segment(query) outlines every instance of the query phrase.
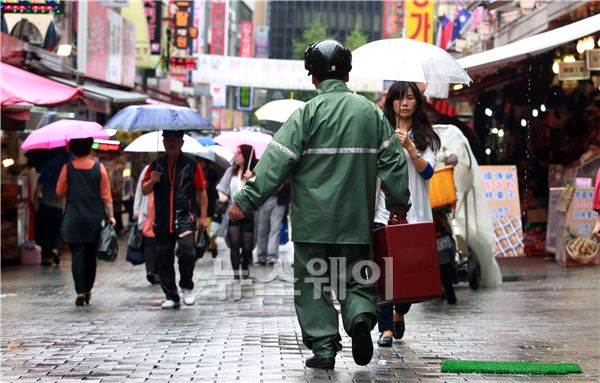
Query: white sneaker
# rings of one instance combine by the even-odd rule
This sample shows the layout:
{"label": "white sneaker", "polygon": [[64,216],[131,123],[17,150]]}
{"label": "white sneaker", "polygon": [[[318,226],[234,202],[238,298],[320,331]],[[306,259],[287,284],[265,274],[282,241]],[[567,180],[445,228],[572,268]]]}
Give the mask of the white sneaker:
{"label": "white sneaker", "polygon": [[179,308],[180,304],[180,303],[169,299],[165,299],[165,300],[161,306],[161,309],[170,309]]}
{"label": "white sneaker", "polygon": [[193,294],[192,295],[192,290],[186,289],[182,289],[183,301],[186,305],[193,305],[195,302],[195,298]]}

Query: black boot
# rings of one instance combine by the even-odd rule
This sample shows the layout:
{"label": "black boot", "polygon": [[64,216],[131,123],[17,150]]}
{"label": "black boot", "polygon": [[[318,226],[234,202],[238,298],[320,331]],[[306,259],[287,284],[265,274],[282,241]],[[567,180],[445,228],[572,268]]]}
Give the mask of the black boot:
{"label": "black boot", "polygon": [[333,369],[335,365],[335,357],[318,357],[314,356],[312,357],[307,359],[306,362],[306,367],[318,369]]}
{"label": "black boot", "polygon": [[354,360],[357,365],[367,365],[371,360],[373,353],[373,346],[370,331],[371,327],[370,325],[371,321],[364,315],[360,314],[353,319],[351,331],[352,343],[352,352]]}

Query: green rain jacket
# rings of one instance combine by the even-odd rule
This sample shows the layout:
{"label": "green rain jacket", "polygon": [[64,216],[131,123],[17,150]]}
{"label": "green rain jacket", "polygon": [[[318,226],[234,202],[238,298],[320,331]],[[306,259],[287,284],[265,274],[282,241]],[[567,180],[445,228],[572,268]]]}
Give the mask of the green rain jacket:
{"label": "green rain jacket", "polygon": [[389,211],[408,211],[410,194],[406,159],[392,127],[378,107],[363,96],[352,93],[342,80],[324,80],[318,87],[318,95],[292,114],[275,135],[254,170],[255,176],[246,183],[243,189],[234,195],[234,200],[245,213],[255,210],[265,202],[287,178],[291,179],[292,200],[291,204],[292,226],[292,241],[337,244],[370,244],[372,236],[371,227],[374,218],[376,177],[381,177],[382,189],[386,196],[386,206]]}

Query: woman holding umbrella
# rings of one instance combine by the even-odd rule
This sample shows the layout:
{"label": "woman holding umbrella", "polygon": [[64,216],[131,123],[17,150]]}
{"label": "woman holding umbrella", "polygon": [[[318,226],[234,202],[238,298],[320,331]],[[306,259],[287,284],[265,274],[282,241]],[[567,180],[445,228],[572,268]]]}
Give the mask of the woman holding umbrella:
{"label": "woman holding umbrella", "polygon": [[113,226],[116,224],[113,211],[109,177],[105,167],[94,159],[90,154],[94,138],[82,138],[80,139],[71,139],[68,143],[69,150],[77,158],[62,167],[56,187],[56,193],[58,197],[67,197],[64,217],[61,229],[62,239],[70,245],[72,257],[72,272],[77,295],[74,303],[78,306],[89,304],[96,274],[96,253],[102,221],[106,216]]}
{"label": "woman holding umbrella", "polygon": [[[396,81],[392,84],[388,90],[383,109],[384,114],[395,130],[396,134],[402,145],[408,164],[409,186],[412,205],[407,214],[407,222],[412,223],[429,221],[433,220],[431,206],[429,200],[429,180],[433,174],[436,163],[436,154],[441,144],[440,139],[433,129],[423,106],[424,102],[421,91],[415,82]],[[392,336],[397,339],[401,339],[404,333],[404,315],[410,310],[410,304],[396,304],[393,310],[392,306],[383,306],[379,314],[378,323],[381,334],[377,344],[381,347],[392,347]],[[375,225],[387,224],[389,214],[385,208],[385,197],[380,193],[375,216]]]}
{"label": "woman holding umbrella", "polygon": [[[240,265],[242,270],[241,275],[245,280],[249,277],[248,266],[252,259],[252,251],[254,244],[254,218],[253,214],[247,214],[245,218],[235,221],[229,221],[226,231],[226,238],[230,248],[230,257],[234,275],[234,281],[240,281]],[[240,145],[234,155],[233,165],[228,168],[217,186],[220,203],[230,203],[232,196],[243,187],[247,180],[253,176],[252,171],[257,162],[253,147],[249,145]]]}

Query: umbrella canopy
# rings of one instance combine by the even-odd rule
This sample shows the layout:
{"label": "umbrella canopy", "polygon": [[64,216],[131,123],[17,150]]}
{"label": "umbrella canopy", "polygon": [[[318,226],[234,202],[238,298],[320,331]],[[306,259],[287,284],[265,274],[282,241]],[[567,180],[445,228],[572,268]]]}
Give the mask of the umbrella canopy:
{"label": "umbrella canopy", "polygon": [[[156,131],[147,133],[137,138],[128,145],[124,150],[126,152],[165,152],[162,136],[162,131]],[[206,148],[189,135],[185,134],[184,137],[184,142],[182,148],[182,152],[191,154],[213,161],[215,160],[215,154]]]}
{"label": "umbrella canopy", "polygon": [[249,145],[254,148],[255,156],[256,158],[260,158],[266,149],[272,139],[272,136],[260,132],[249,130],[241,130],[239,131],[226,132],[214,138],[214,142],[224,147],[234,153],[240,145]]}
{"label": "umbrella canopy", "polygon": [[129,132],[138,131],[177,130],[182,131],[211,129],[212,127],[209,121],[198,113],[187,107],[172,106],[163,104],[154,104],[150,105],[132,105],[125,108],[120,111],[105,124],[106,129],[110,128]]}
{"label": "umbrella canopy", "polygon": [[69,120],[63,119],[52,123],[30,133],[21,146],[21,150],[42,149],[49,149],[66,146],[69,140],[74,139],[91,138],[106,139],[111,136],[103,129],[101,125],[95,122],[76,120]]}
{"label": "umbrella canopy", "polygon": [[351,76],[364,79],[403,81],[448,84],[455,83],[468,84],[472,81],[468,75],[453,57],[443,49],[431,44],[406,38],[398,38],[373,41],[358,48],[352,52],[352,67]]}
{"label": "umbrella canopy", "polygon": [[291,99],[283,99],[281,100],[277,100],[266,103],[255,112],[256,117],[260,120],[264,120],[275,121],[283,123],[291,116],[293,112],[302,107],[306,103],[303,101]]}

